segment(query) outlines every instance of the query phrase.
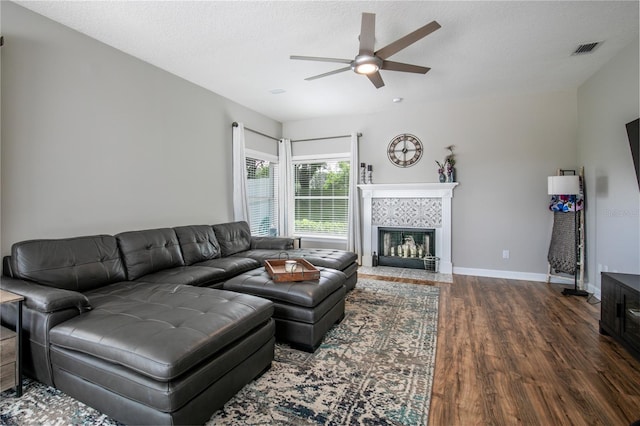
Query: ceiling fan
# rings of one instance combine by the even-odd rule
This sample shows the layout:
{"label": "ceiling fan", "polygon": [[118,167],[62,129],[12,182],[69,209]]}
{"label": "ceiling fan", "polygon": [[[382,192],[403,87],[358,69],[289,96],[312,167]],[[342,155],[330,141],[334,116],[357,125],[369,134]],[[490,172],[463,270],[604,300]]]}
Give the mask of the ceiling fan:
{"label": "ceiling fan", "polygon": [[317,57],[292,55],[289,59],[339,63],[349,64],[349,66],[304,79],[308,81],[351,70],[358,74],[366,75],[376,88],[384,87],[384,82],[379,71],[384,70],[426,74],[430,68],[410,64],[388,61],[388,58],[440,28],[440,24],[435,21],[431,22],[378,50],[374,52],[375,34],[375,13],[362,13],[359,53],[353,60],[347,59]]}

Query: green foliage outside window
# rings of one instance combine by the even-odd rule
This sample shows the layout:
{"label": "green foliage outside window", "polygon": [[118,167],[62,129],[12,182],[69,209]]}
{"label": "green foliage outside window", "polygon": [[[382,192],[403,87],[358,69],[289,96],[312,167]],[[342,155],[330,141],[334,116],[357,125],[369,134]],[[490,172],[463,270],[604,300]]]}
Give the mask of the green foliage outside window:
{"label": "green foliage outside window", "polygon": [[294,165],[295,177],[295,233],[339,236],[347,236],[347,223],[350,165],[348,161],[305,163]]}

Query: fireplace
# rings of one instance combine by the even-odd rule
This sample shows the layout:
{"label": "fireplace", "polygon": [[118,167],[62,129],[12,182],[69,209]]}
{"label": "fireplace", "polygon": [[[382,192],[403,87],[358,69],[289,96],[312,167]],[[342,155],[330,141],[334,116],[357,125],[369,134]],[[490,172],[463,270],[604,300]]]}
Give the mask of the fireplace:
{"label": "fireplace", "polygon": [[435,271],[435,229],[405,228],[398,228],[378,227],[378,264],[381,266],[389,266],[419,269],[427,269]]}
{"label": "fireplace", "polygon": [[[435,246],[431,253],[437,256],[439,272],[445,274],[451,274],[453,270],[453,264],[451,254],[452,237],[451,220],[451,212],[453,192],[458,183],[409,183],[405,184],[364,184],[359,186],[362,198],[362,225],[363,229],[362,266],[373,266],[373,252],[381,253],[384,257],[384,246],[379,246],[379,228],[413,228],[433,230],[435,236],[429,242]],[[425,264],[420,264],[423,269]]]}

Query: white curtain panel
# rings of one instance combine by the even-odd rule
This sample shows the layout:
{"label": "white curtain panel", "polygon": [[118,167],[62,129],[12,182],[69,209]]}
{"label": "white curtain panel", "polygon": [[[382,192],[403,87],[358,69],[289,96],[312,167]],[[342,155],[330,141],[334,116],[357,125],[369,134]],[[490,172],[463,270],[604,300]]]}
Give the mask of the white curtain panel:
{"label": "white curtain panel", "polygon": [[279,219],[279,236],[289,236],[294,224],[289,222],[294,220],[290,215],[290,201],[292,181],[291,143],[290,139],[281,139],[278,146],[279,168],[279,189],[278,193]]}
{"label": "white curtain panel", "polygon": [[362,254],[362,245],[360,217],[360,199],[358,191],[359,165],[358,144],[359,139],[356,132],[351,134],[350,159],[351,168],[349,179],[350,178],[348,208],[348,222],[347,245],[347,250],[354,252],[358,255],[358,263]]}
{"label": "white curtain panel", "polygon": [[245,158],[245,132],[243,123],[238,123],[237,127],[233,127],[232,138],[232,156],[233,184],[233,199],[234,221],[244,221],[249,222],[247,194],[246,159]]}

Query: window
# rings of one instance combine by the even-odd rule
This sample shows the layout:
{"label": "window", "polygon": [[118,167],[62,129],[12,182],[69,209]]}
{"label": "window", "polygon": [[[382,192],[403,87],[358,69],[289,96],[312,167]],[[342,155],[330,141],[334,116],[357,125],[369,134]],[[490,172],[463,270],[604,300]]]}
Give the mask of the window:
{"label": "window", "polygon": [[247,173],[247,192],[249,215],[249,222],[252,235],[259,236],[276,236],[278,232],[278,166],[277,162],[259,158],[253,153],[252,157],[245,157]]}
{"label": "window", "polygon": [[312,235],[338,237],[346,238],[348,226],[348,203],[350,162],[345,159],[332,159],[321,161],[317,160],[293,163],[294,185],[295,213],[294,234],[299,235]]}

